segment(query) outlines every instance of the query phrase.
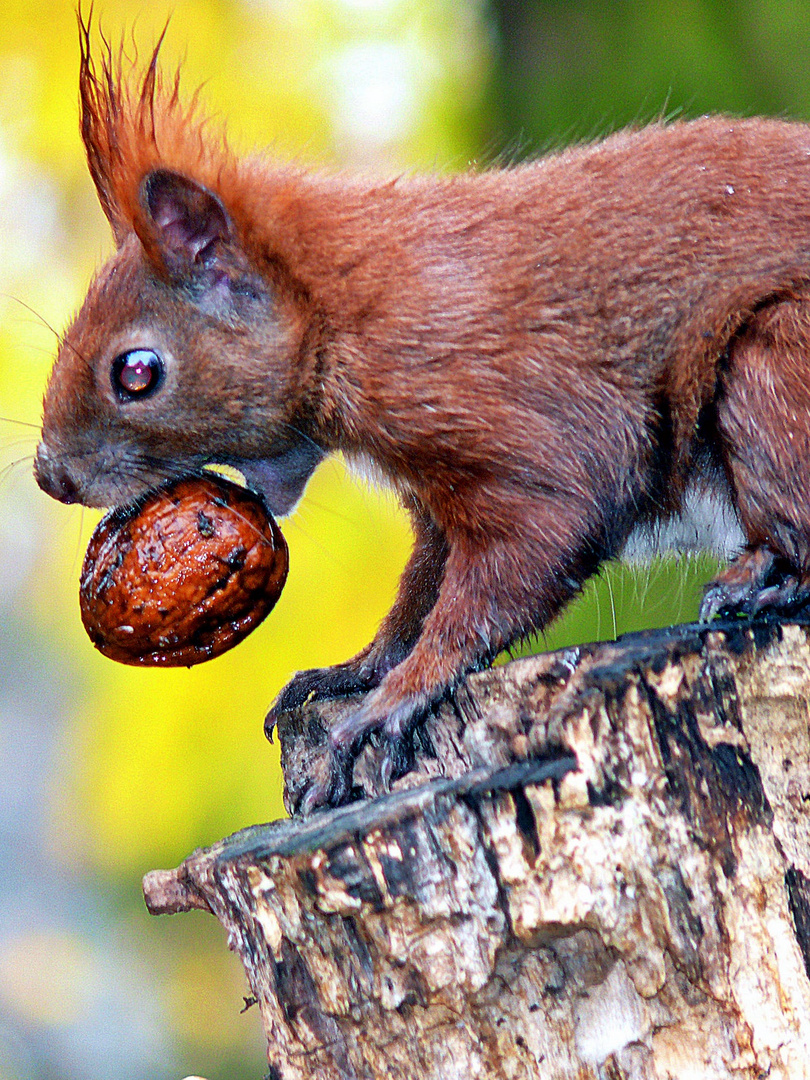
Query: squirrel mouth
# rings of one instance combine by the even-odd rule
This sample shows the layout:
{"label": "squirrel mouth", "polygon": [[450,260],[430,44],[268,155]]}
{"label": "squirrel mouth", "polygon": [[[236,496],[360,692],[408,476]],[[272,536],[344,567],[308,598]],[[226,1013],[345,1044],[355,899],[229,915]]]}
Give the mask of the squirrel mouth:
{"label": "squirrel mouth", "polygon": [[307,442],[298,444],[277,455],[268,458],[230,461],[225,463],[239,472],[249,487],[263,497],[267,507],[274,516],[286,516],[295,508],[311,475],[324,456],[324,451],[314,443]]}

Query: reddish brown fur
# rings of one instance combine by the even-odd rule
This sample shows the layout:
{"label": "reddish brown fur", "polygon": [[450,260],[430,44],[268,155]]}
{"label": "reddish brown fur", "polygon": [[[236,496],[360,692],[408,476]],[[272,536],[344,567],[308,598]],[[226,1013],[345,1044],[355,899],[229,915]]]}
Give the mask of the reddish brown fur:
{"label": "reddish brown fur", "polygon": [[[363,707],[331,736],[337,758],[372,727],[385,726],[396,770],[402,733],[466,671],[550,620],[603,560],[618,554],[634,526],[677,515],[688,484],[716,482],[730,495],[752,547],[767,549],[785,573],[765,598],[795,599],[810,568],[810,430],[808,280],[810,276],[810,129],[777,121],[710,118],[631,131],[515,169],[388,181],[316,174],[234,156],[156,72],[156,54],[139,81],[128,82],[109,51],[97,68],[84,30],[81,77],[83,132],[92,174],[119,248],[94,284],[57,360],[46,397],[38,475],[44,487],[65,500],[122,502],[167,476],[223,460],[262,474],[277,508],[287,509],[324,451],[368,461],[400,491],[414,521],[415,547],[393,608],[365,653],[337,669],[299,674],[277,705],[289,708],[309,695],[371,689]],[[112,357],[135,346],[163,349],[169,357],[165,386],[147,401],[116,402],[108,384]],[[763,559],[746,562],[745,583],[721,581],[709,606],[758,597],[766,584]],[[344,797],[340,777],[314,791],[311,802]]]}
{"label": "reddish brown fur", "polygon": [[142,217],[139,195],[141,179],[156,167],[173,168],[196,177],[207,186],[230,185],[235,162],[222,138],[207,138],[203,129],[205,125],[197,115],[196,98],[184,103],[179,96],[179,71],[170,84],[166,83],[157,65],[162,36],[140,80],[129,82],[123,77],[123,51],[116,57],[108,47],[97,68],[91,53],[90,24],[80,23],[81,60],[80,77],[81,129],[90,171],[103,208],[119,243]]}

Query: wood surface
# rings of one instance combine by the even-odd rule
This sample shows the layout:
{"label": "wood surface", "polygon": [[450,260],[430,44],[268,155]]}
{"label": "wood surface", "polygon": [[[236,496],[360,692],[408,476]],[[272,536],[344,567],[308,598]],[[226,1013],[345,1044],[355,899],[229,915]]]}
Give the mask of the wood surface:
{"label": "wood surface", "polygon": [[[359,802],[309,817],[252,827],[190,856],[178,869],[146,875],[146,902],[155,913],[204,908],[220,919],[243,962],[267,1037],[270,1080],[512,1080],[676,1080],[803,1080],[810,1076],[810,632],[808,624],[718,622],[626,636],[618,641],[546,654],[474,674],[417,734],[414,770],[383,795],[374,783],[379,747],[368,745],[354,770]],[[324,732],[352,701],[314,703],[283,718],[280,728],[288,807],[296,807],[313,772],[324,766]]]}

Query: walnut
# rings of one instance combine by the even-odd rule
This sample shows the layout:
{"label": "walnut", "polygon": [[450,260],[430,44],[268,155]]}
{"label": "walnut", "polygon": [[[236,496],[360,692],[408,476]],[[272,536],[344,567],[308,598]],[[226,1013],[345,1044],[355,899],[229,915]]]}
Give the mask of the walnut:
{"label": "walnut", "polygon": [[125,664],[188,667],[219,655],[237,644],[263,620],[276,603],[285,583],[288,566],[288,549],[282,533],[258,496],[215,475],[183,478],[160,487],[138,503],[111,511],[100,521],[89,543],[81,575],[80,594],[82,620],[93,643],[103,654]]}

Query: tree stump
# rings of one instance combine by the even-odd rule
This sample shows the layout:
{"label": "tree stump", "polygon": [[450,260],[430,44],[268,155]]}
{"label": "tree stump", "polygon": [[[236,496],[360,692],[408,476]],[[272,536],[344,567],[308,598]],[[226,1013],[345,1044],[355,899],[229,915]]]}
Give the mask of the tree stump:
{"label": "tree stump", "polygon": [[[191,856],[175,871],[154,871],[143,882],[148,905],[155,913],[204,908],[218,917],[242,960],[267,1033],[270,1080],[453,1080],[559,1080],[810,1079],[810,625],[772,621],[687,626],[529,658],[471,676],[415,737],[415,770],[384,795],[374,787],[379,747],[367,745],[353,776],[363,800],[335,811],[249,828]],[[325,730],[352,702],[334,701],[306,706],[280,724],[288,808],[295,809],[312,772],[322,767]]]}

